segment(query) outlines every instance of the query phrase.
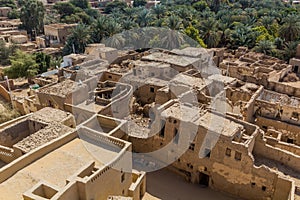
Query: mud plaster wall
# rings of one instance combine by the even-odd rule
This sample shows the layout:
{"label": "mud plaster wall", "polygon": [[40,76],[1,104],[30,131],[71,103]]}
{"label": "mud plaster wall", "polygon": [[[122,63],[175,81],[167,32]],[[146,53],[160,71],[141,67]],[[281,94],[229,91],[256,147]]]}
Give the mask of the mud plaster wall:
{"label": "mud plaster wall", "polygon": [[15,160],[14,161],[14,162],[7,165],[0,169],[0,183],[1,183],[10,177],[18,171],[38,159],[42,157],[48,153],[53,151],[63,145],[77,137],[77,132],[72,132],[74,133],[67,134],[62,137],[58,140],[56,140],[52,141],[45,146],[39,147],[31,152]]}
{"label": "mud plaster wall", "polygon": [[287,136],[286,137],[294,140],[294,143],[299,145],[300,147],[300,138],[299,131],[300,133],[300,128],[299,126],[290,124],[276,120],[266,118],[258,116],[255,123],[259,126],[264,129],[267,127],[273,127],[277,130],[286,130],[287,132],[283,133],[281,137],[283,136]]}
{"label": "mud plaster wall", "polygon": [[38,98],[39,102],[40,103],[42,107],[51,107],[63,110],[64,108],[65,98],[58,96],[56,96],[44,93],[37,93]]}
{"label": "mud plaster wall", "polygon": [[112,81],[117,82],[121,79],[122,75],[114,73],[108,72],[104,72],[101,77],[100,80],[102,82],[104,82],[108,80],[108,81]]}
{"label": "mud plaster wall", "polygon": [[[187,148],[184,154],[177,159],[172,165],[177,169],[179,174],[187,176],[185,175],[190,172],[191,176],[186,178],[192,182],[199,182],[199,172],[203,172],[211,177],[210,183],[210,187],[218,190],[223,191],[239,196],[247,197],[249,199],[261,199],[271,198],[274,191],[274,187],[273,183],[276,179],[277,175],[268,171],[267,169],[256,169],[253,165],[253,159],[251,153],[251,147],[246,147],[242,144],[232,142],[229,138],[222,136],[218,139],[217,144],[213,148],[210,155],[210,158],[199,158],[199,152],[202,146],[207,130],[200,127],[197,135],[194,141],[195,146],[193,150]],[[174,127],[179,126],[171,121],[167,120],[165,131],[165,139],[157,135],[147,139],[141,139],[130,137],[129,140],[133,145],[133,150],[139,152],[151,152],[164,147],[167,143],[172,143],[171,139],[173,138]],[[237,152],[242,153],[240,161],[235,159],[235,153]],[[227,148],[231,149],[231,156],[224,155]],[[261,190],[262,186],[267,186],[266,191]],[[255,182],[255,186],[251,186],[251,182]],[[248,132],[254,127],[250,126]],[[157,159],[164,159],[166,158],[161,158],[157,157]],[[173,153],[171,149],[169,153]],[[176,151],[176,148],[172,150]]]}
{"label": "mud plaster wall", "polygon": [[64,110],[73,114],[75,121],[76,124],[80,124],[91,118],[95,113],[88,111],[87,110],[76,107],[74,105],[68,104],[64,104]]}
{"label": "mud plaster wall", "polygon": [[243,115],[244,119],[246,122],[250,122],[253,123],[255,119],[254,115],[255,111],[255,105],[256,99],[260,96],[263,91],[263,86],[260,86],[260,87],[252,96],[248,102],[245,106],[243,111]]}
{"label": "mud plaster wall", "polygon": [[266,142],[262,140],[257,140],[254,147],[254,153],[255,155],[259,155],[265,158],[273,160],[283,164],[288,167],[289,167],[294,170],[299,172],[300,166],[300,156],[298,156],[292,153],[288,152],[287,152],[278,148],[270,146],[271,145],[266,144]]}
{"label": "mud plaster wall", "polygon": [[1,145],[9,147],[13,147],[11,146],[29,135],[30,133],[29,125],[27,120],[25,120],[15,125],[11,125],[11,126],[6,128],[3,130],[1,130],[0,137],[0,145]]}
{"label": "mud plaster wall", "polygon": [[276,82],[270,81],[267,87],[266,87],[267,89],[275,91],[281,93],[286,94],[290,96],[300,97],[300,88],[297,88],[280,82]]}
{"label": "mud plaster wall", "polygon": [[1,85],[0,86],[0,96],[2,96],[6,101],[10,102],[11,99],[8,91]]}

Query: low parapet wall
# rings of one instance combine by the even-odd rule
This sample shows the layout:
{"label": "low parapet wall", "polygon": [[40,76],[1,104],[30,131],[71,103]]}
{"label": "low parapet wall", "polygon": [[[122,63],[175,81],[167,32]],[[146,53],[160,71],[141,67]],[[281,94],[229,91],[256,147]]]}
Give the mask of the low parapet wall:
{"label": "low parapet wall", "polygon": [[11,100],[9,92],[1,85],[0,86],[0,96],[4,98],[6,101],[10,102]]}
{"label": "low parapet wall", "polygon": [[7,147],[1,146],[0,147],[0,160],[1,160],[6,163],[9,163],[13,161],[16,157],[15,157],[13,149]]}
{"label": "low parapet wall", "polygon": [[18,171],[22,169],[33,162],[44,156],[50,152],[56,149],[70,141],[77,137],[77,133],[78,132],[74,131],[54,140],[53,141],[42,146],[25,155],[20,157],[13,161],[9,164],[0,169],[0,183],[4,182],[7,179],[13,175]]}

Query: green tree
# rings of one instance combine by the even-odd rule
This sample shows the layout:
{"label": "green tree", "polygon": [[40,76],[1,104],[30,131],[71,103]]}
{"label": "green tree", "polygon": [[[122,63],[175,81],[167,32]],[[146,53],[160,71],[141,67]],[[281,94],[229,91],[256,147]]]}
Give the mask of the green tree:
{"label": "green tree", "polygon": [[89,1],[87,0],[70,0],[70,3],[77,7],[84,9],[86,9],[90,7]]}
{"label": "green tree", "polygon": [[11,19],[16,19],[20,18],[20,12],[16,9],[14,9],[8,13],[8,18]]}
{"label": "green tree", "polygon": [[35,56],[31,54],[24,52],[20,50],[17,50],[15,54],[16,55],[10,56],[11,67],[7,68],[4,69],[4,74],[8,76],[9,78],[13,78],[24,77],[29,78],[33,77],[38,74],[39,70],[39,65],[36,63]]}
{"label": "green tree", "polygon": [[300,37],[300,21],[299,16],[292,14],[294,15],[289,15],[283,19],[283,24],[279,29],[279,34],[281,37],[286,39],[286,41],[293,41]]}
{"label": "green tree", "polygon": [[17,46],[13,44],[14,45],[7,46],[4,41],[0,41],[0,64],[3,65],[9,65],[10,63],[9,57],[13,55],[16,51],[17,50]]}
{"label": "green tree", "polygon": [[168,17],[166,21],[166,25],[172,30],[179,30],[183,28],[182,26],[182,22],[181,18],[177,17],[179,16],[172,15]]}
{"label": "green tree", "polygon": [[207,47],[203,40],[201,39],[199,34],[199,30],[192,26],[190,26],[185,29],[185,33],[194,40],[198,42],[200,45],[200,46],[205,48]]}
{"label": "green tree", "polygon": [[256,42],[265,41],[273,41],[274,39],[274,37],[273,36],[269,34],[268,30],[263,26],[259,26],[251,29],[253,30],[251,31],[257,32],[258,35],[256,39]]}
{"label": "green tree", "polygon": [[234,30],[231,31],[230,40],[230,44],[231,48],[237,48],[240,46],[246,46],[250,48],[252,48],[255,46],[256,40],[258,33],[253,31],[251,28],[251,27],[240,24],[239,24],[237,25],[236,25]]}
{"label": "green tree", "polygon": [[217,26],[218,28],[218,22],[213,18],[209,18],[206,20],[202,21],[201,25],[200,26],[200,33],[206,45],[211,48],[213,47],[217,47],[218,43],[219,44],[221,36],[219,32],[218,31]]}
{"label": "green tree", "polygon": [[20,17],[22,24],[25,29],[31,36],[32,37],[34,32],[37,34],[43,32],[44,25],[43,21],[44,19],[45,9],[42,2],[37,0],[26,0],[25,2],[24,0],[21,8]]}
{"label": "green tree", "polygon": [[256,52],[263,53],[267,55],[272,55],[273,51],[275,48],[275,47],[272,41],[266,40],[262,40],[258,42],[257,46],[254,47],[254,49]]}
{"label": "green tree", "polygon": [[0,0],[0,3],[1,7],[10,7],[16,9],[17,8],[16,4],[14,0]]}
{"label": "green tree", "polygon": [[73,30],[71,34],[67,39],[66,45],[65,46],[63,50],[63,54],[66,55],[71,53],[74,51],[79,54],[80,53],[84,53],[85,49],[85,48],[92,40],[91,41],[90,28],[86,25],[82,24],[78,24]]}
{"label": "green tree", "polygon": [[288,61],[292,58],[295,57],[296,53],[297,46],[299,43],[299,41],[293,41],[286,43],[284,46],[284,51],[283,49],[284,53],[283,52],[284,56],[284,58],[287,62]]}
{"label": "green tree", "polygon": [[126,2],[121,1],[117,0],[115,1],[110,2],[106,5],[105,9],[105,13],[109,14],[110,13],[115,9],[118,9],[123,10],[128,7],[126,3]]}
{"label": "green tree", "polygon": [[153,16],[149,10],[147,9],[142,9],[144,10],[140,10],[142,11],[138,13],[136,21],[140,27],[145,27],[150,25],[153,20]]}
{"label": "green tree", "polygon": [[209,7],[206,1],[202,0],[203,1],[199,1],[195,3],[192,5],[196,10],[201,12],[207,8]]}
{"label": "green tree", "polygon": [[101,16],[92,24],[91,29],[91,37],[94,43],[99,43],[105,38],[110,37],[122,31],[122,28],[120,24],[116,22],[116,20],[109,18],[108,18],[105,16]]}
{"label": "green tree", "polygon": [[157,19],[163,18],[166,13],[166,9],[167,10],[165,6],[160,4],[159,4],[153,8],[152,11],[154,15],[155,15]]}
{"label": "green tree", "polygon": [[69,2],[57,2],[53,7],[61,16],[62,17],[69,16],[73,14],[75,14],[76,10],[76,7],[72,4]]}
{"label": "green tree", "polygon": [[42,73],[47,71],[50,67],[51,60],[51,56],[46,54],[42,52],[39,52],[35,54],[35,58],[36,62],[39,66],[39,68],[38,73]]}
{"label": "green tree", "polygon": [[134,8],[135,7],[139,7],[144,6],[148,3],[147,2],[146,0],[134,0],[133,3]]}

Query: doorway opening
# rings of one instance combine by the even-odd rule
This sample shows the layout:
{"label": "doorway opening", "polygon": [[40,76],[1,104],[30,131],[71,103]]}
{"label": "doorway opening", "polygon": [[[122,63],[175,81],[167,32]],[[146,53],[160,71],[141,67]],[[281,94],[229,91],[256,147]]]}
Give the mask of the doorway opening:
{"label": "doorway opening", "polygon": [[199,183],[200,185],[208,187],[209,185],[209,179],[210,177],[206,174],[200,172],[199,175]]}

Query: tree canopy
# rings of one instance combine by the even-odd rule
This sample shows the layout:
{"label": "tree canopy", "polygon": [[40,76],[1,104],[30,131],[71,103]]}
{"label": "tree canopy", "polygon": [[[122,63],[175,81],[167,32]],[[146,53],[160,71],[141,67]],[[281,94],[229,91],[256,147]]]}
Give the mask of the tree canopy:
{"label": "tree canopy", "polygon": [[[110,42],[121,44],[128,30],[139,28],[154,27],[162,27],[182,33],[196,41],[199,46],[211,48],[216,47],[224,47],[232,49],[236,49],[240,46],[245,46],[256,51],[265,52],[270,55],[288,60],[293,54],[291,42],[298,43],[300,40],[300,6],[284,2],[280,0],[202,0],[162,0],[161,3],[148,9],[145,8],[146,1],[142,0],[135,0],[132,7],[128,6],[124,1],[117,0],[106,4],[104,10],[107,15],[102,15],[98,12],[90,8],[86,1],[82,0],[72,0],[68,3],[64,2],[57,3],[54,7],[60,15],[60,21],[67,23],[77,23],[84,24],[88,34],[83,33],[70,36],[70,42],[78,47],[79,52],[84,51],[76,41],[75,35],[88,35],[88,39],[82,43],[99,42],[110,37],[115,34],[120,34]],[[157,43],[159,39],[163,40],[162,36],[155,32],[151,33],[146,33],[154,37],[149,40],[151,44]],[[142,41],[143,35],[137,33],[134,37],[136,41]],[[70,48],[70,43],[64,48],[73,53],[73,48]],[[182,39],[171,34],[177,41]],[[155,29],[148,29],[152,31]]]}
{"label": "tree canopy", "polygon": [[20,14],[20,18],[22,22],[23,27],[32,37],[34,32],[37,34],[43,32],[44,25],[44,21],[45,9],[42,2],[37,0],[25,0],[27,1],[23,1],[22,4]]}

